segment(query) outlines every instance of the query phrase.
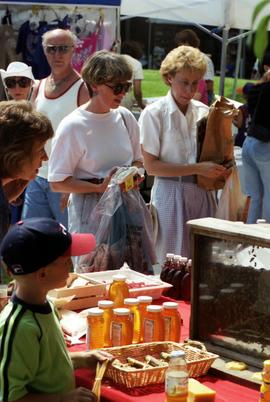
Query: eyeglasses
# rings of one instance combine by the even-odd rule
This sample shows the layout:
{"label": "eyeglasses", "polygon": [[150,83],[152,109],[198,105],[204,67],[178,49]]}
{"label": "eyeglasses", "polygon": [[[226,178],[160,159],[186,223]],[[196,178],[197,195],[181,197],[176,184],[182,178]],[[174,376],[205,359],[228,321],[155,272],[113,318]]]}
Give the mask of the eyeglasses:
{"label": "eyeglasses", "polygon": [[30,86],[31,84],[31,79],[26,77],[22,77],[17,79],[11,77],[5,79],[5,86],[9,89],[11,89],[15,88],[17,84],[21,88],[26,88]]}
{"label": "eyeglasses", "polygon": [[46,52],[46,53],[55,55],[58,50],[59,55],[60,54],[64,54],[68,53],[70,49],[74,47],[73,45],[45,45],[44,48]]}
{"label": "eyeglasses", "polygon": [[119,83],[114,85],[104,84],[106,86],[112,89],[114,95],[118,95],[123,92],[128,92],[132,85],[132,83],[131,82],[127,82],[125,83]]}
{"label": "eyeglasses", "polygon": [[184,90],[188,90],[188,88],[191,92],[195,92],[197,89],[198,85],[198,81],[190,82],[186,80],[178,80],[177,82]]}

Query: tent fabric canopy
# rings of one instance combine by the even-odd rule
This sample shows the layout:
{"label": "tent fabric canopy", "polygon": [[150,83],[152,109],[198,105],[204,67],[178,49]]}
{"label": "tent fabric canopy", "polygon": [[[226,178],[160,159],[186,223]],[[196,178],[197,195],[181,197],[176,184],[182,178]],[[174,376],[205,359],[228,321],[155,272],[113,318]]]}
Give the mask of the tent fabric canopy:
{"label": "tent fabric canopy", "polygon": [[[134,0],[122,0],[121,5],[121,14],[131,17],[137,16],[151,18],[159,18],[174,21],[178,21],[197,23],[202,25],[223,26],[227,25],[229,28],[246,29],[251,29],[251,18],[254,7],[257,5],[259,0],[136,0],[136,6],[134,6]],[[270,6],[264,9],[264,13],[270,13]]]}
{"label": "tent fabric canopy", "polygon": [[21,0],[9,0],[4,2],[0,0],[0,4],[3,2],[3,3],[8,4],[29,4],[50,5],[75,5],[79,6],[79,5],[100,6],[106,6],[119,7],[121,3],[121,0],[25,0],[27,1]]}

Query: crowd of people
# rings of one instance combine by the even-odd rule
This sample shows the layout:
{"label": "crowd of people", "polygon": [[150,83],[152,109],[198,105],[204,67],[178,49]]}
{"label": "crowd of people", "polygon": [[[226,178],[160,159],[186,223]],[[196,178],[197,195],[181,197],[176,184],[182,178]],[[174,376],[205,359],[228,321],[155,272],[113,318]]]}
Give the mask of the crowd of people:
{"label": "crowd of people", "polygon": [[[216,199],[212,193],[197,186],[196,175],[209,178],[228,177],[230,172],[227,168],[211,161],[197,163],[196,124],[208,111],[213,95],[213,71],[209,58],[199,50],[199,42],[189,29],[177,36],[177,47],[167,54],[160,67],[161,76],[168,88],[168,94],[147,107],[142,100],[141,86],[142,74],[135,71],[127,45],[123,55],[110,51],[97,51],[85,61],[81,75],[72,67],[71,61],[76,38],[70,31],[57,28],[44,34],[41,42],[52,73],[46,78],[35,82],[30,66],[16,61],[0,72],[8,101],[0,102],[0,237],[2,264],[16,280],[16,288],[11,300],[0,316],[0,349],[4,359],[0,369],[0,400],[32,402],[38,396],[39,401],[60,401],[67,402],[94,401],[95,397],[90,391],[75,388],[72,372],[73,367],[87,367],[112,357],[105,353],[68,356],[53,307],[45,297],[49,290],[63,285],[72,265],[70,257],[90,253],[94,248],[90,215],[106,191],[116,168],[131,166],[144,167],[148,175],[155,176],[151,197],[151,206],[155,212],[158,224],[156,241],[150,239],[158,257],[151,263],[162,263],[167,252],[190,257],[189,237],[186,222],[191,219],[215,216]],[[251,207],[249,223],[262,216],[263,197],[270,196],[267,168],[269,161],[269,125],[265,120],[269,85],[267,71],[263,81],[248,91],[254,95],[249,98],[251,121],[243,147],[243,156],[250,183]],[[142,111],[138,123],[133,115],[123,104],[132,84],[135,98]],[[14,205],[26,188],[22,214],[10,229],[10,203]],[[62,363],[59,375],[52,379],[55,361]],[[49,348],[54,352],[39,362],[39,356]],[[10,356],[19,351],[19,366]],[[269,206],[263,205],[270,223]],[[27,354],[32,349],[31,364]],[[11,329],[16,321],[16,331]]]}

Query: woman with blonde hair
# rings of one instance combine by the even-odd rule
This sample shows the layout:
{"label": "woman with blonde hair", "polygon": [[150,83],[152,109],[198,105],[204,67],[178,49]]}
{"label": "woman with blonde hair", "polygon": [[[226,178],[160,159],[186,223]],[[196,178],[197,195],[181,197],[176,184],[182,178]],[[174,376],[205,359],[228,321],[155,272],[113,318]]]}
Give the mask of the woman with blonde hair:
{"label": "woman with blonde hair", "polygon": [[171,51],[162,62],[160,72],[163,79],[170,89],[166,96],[146,107],[140,116],[139,123],[141,131],[141,141],[145,167],[148,174],[155,176],[151,197],[151,202],[157,211],[158,223],[158,231],[156,243],[156,250],[159,264],[164,260],[166,253],[180,254],[184,256],[190,256],[189,238],[186,223],[190,219],[214,216],[215,210],[215,201],[211,193],[197,186],[196,181],[196,175],[201,175],[207,177],[216,177],[226,174],[226,168],[210,161],[197,163],[197,153],[196,124],[208,111],[208,107],[202,103],[192,99],[197,90],[198,83],[206,71],[206,64],[204,55],[197,49],[189,46],[179,46]]}

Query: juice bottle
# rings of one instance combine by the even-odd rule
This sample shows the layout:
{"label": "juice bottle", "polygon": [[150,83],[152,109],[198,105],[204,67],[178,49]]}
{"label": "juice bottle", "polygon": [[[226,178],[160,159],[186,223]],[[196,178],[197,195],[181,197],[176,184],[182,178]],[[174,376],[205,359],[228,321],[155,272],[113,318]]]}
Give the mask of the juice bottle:
{"label": "juice bottle", "polygon": [[99,348],[102,348],[104,345],[104,323],[103,312],[104,311],[99,308],[95,307],[96,308],[90,308],[87,313],[87,332],[86,343],[88,350]]}
{"label": "juice bottle", "polygon": [[165,302],[162,304],[163,308],[162,314],[164,321],[164,340],[166,341],[170,341],[179,342],[180,338],[181,324],[181,319],[180,314],[178,310],[178,304],[174,302]]}
{"label": "juice bottle", "polygon": [[140,320],[139,301],[137,298],[127,298],[125,299],[124,300],[124,305],[128,308],[130,309],[130,316],[132,324],[133,330],[133,334],[132,343],[136,343],[135,344],[140,342],[141,324]]}
{"label": "juice bottle", "polygon": [[113,310],[113,314],[111,326],[111,332],[112,346],[120,346],[127,345],[132,343],[133,331],[132,323],[130,319],[130,310],[126,308],[117,308]]}
{"label": "juice bottle", "polygon": [[139,301],[140,320],[141,321],[140,328],[141,328],[140,341],[143,342],[143,333],[142,329],[143,323],[143,318],[146,312],[146,309],[147,305],[151,305],[153,298],[150,296],[138,296],[137,298]]}
{"label": "juice bottle", "polygon": [[102,300],[98,301],[98,307],[102,309],[104,311],[103,315],[104,319],[104,347],[109,347],[112,345],[111,338],[111,324],[113,312],[112,311],[114,303],[110,300]]}
{"label": "juice bottle", "polygon": [[267,361],[264,361],[262,377],[263,378],[263,382],[260,388],[260,397],[259,402],[269,402],[270,400],[270,360],[265,360]]}
{"label": "juice bottle", "polygon": [[162,267],[161,273],[160,274],[160,278],[161,280],[166,282],[167,275],[171,268],[172,268],[174,259],[174,254],[172,253],[167,253],[166,256],[165,261]]}
{"label": "juice bottle", "polygon": [[170,355],[170,359],[168,368],[165,374],[165,389],[166,397],[165,402],[188,402],[188,372],[186,363],[185,358],[185,352],[178,350],[176,351],[172,351]]}
{"label": "juice bottle", "polygon": [[122,274],[118,274],[113,276],[113,281],[110,285],[109,290],[109,299],[113,301],[114,303],[114,307],[116,308],[125,306],[124,305],[124,299],[129,297],[129,290],[128,286],[126,282],[126,276]]}
{"label": "juice bottle", "polygon": [[151,342],[164,341],[164,321],[161,313],[162,311],[162,306],[156,305],[148,305],[146,309],[146,312],[143,318],[143,324],[142,328],[143,336],[143,342]]}

